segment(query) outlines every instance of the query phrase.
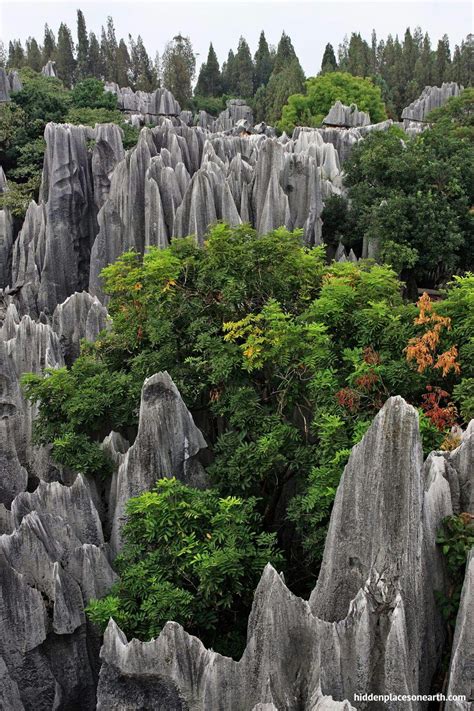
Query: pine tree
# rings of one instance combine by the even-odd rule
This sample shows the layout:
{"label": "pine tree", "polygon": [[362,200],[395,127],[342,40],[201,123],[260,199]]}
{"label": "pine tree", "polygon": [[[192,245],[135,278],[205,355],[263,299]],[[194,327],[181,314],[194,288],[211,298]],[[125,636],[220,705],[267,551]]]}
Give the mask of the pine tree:
{"label": "pine tree", "polygon": [[26,43],[26,62],[29,67],[38,72],[40,72],[42,68],[42,54],[37,42],[35,38],[29,37]]}
{"label": "pine tree", "polygon": [[92,31],[89,35],[89,39],[88,43],[89,47],[88,56],[88,64],[90,76],[100,79],[104,78],[104,69],[100,46],[97,37]]}
{"label": "pine tree", "polygon": [[227,61],[223,63],[222,70],[222,86],[224,94],[231,94],[231,95],[235,93],[235,81],[234,70],[235,56],[232,50],[229,50]]}
{"label": "pine tree", "polygon": [[371,35],[371,44],[370,65],[371,73],[374,77],[378,72],[378,62],[377,41],[376,32],[373,28]]}
{"label": "pine tree", "polygon": [[153,63],[146,50],[141,36],[139,35],[136,42],[129,35],[130,51],[130,66],[129,73],[131,78],[131,82],[134,89],[149,92],[154,90],[157,86],[157,79]]}
{"label": "pine tree", "polygon": [[26,64],[26,60],[25,53],[20,40],[14,40],[9,42],[8,65],[9,69],[19,69]]}
{"label": "pine tree", "polygon": [[156,85],[158,88],[162,86],[162,71],[161,60],[159,52],[156,52],[155,56],[154,65],[154,71],[156,79]]}
{"label": "pine tree", "polygon": [[56,43],[54,34],[47,24],[45,24],[44,32],[43,51],[42,61],[44,66],[49,60],[54,60],[56,52]]}
{"label": "pine tree", "polygon": [[0,67],[5,67],[7,63],[7,53],[5,47],[4,42],[0,40]]}
{"label": "pine tree", "polygon": [[439,86],[445,81],[449,80],[451,60],[448,36],[445,34],[438,42],[436,53],[434,71],[434,80],[436,85]]}
{"label": "pine tree", "polygon": [[235,91],[238,96],[242,98],[250,98],[253,94],[253,80],[254,68],[249,46],[244,38],[240,36],[237,52],[235,56],[234,68],[235,74]]}
{"label": "pine tree", "polygon": [[329,72],[337,71],[337,63],[333,47],[329,42],[325,48],[321,65],[321,74],[325,74]]}
{"label": "pine tree", "polygon": [[371,72],[371,68],[370,49],[366,41],[362,39],[360,33],[352,33],[348,47],[347,64],[347,71],[354,76],[367,77]]}
{"label": "pine tree", "polygon": [[416,62],[414,70],[414,78],[417,83],[418,89],[421,93],[425,86],[430,86],[433,82],[433,75],[434,71],[433,62],[433,52],[432,52],[430,39],[428,33],[425,33],[420,54]]}
{"label": "pine tree", "polygon": [[71,87],[74,81],[75,67],[76,63],[74,57],[74,46],[69,28],[63,23],[61,23],[58,33],[58,40],[56,56],[56,68],[58,76],[64,83],[66,86]]}
{"label": "pine tree", "polygon": [[254,56],[254,90],[256,91],[260,86],[264,86],[268,83],[273,67],[273,63],[268,44],[263,30],[262,30],[259,38],[259,42],[257,50]]}
{"label": "pine tree", "polygon": [[274,124],[281,118],[282,108],[287,102],[290,95],[303,92],[304,86],[304,73],[296,56],[285,68],[278,72],[273,71],[266,89],[265,98],[267,107],[265,119],[269,124]]}
{"label": "pine tree", "polygon": [[163,80],[164,86],[170,90],[180,104],[183,109],[190,105],[192,97],[192,83],[195,73],[195,66],[196,62],[195,57],[190,39],[179,34],[172,39],[166,46],[162,61]]}
{"label": "pine tree", "polygon": [[129,75],[131,62],[127,46],[123,39],[120,39],[116,56],[116,76],[119,87],[125,87],[129,85]]}
{"label": "pine tree", "polygon": [[276,73],[283,70],[289,66],[292,61],[296,59],[299,62],[290,38],[284,31],[278,44],[277,50],[274,62],[273,72]]}
{"label": "pine tree", "polygon": [[87,33],[85,19],[82,12],[79,8],[77,11],[77,35],[78,39],[77,50],[77,76],[79,80],[89,76],[89,39]]}
{"label": "pine tree", "polygon": [[347,35],[344,35],[343,42],[339,44],[338,49],[338,62],[339,70],[343,72],[347,71],[348,63],[348,51],[349,41]]}
{"label": "pine tree", "polygon": [[216,97],[220,95],[222,90],[222,84],[219,64],[212,44],[211,42],[209,49],[207,60],[206,62],[202,64],[195,89],[195,96],[209,96]]}
{"label": "pine tree", "polygon": [[472,86],[474,82],[474,34],[468,34],[465,42],[462,42],[461,47],[461,82],[464,87]]}
{"label": "pine tree", "polygon": [[419,95],[419,88],[415,76],[415,68],[418,57],[418,48],[412,36],[409,28],[406,29],[402,50],[402,58],[401,77],[403,85],[402,90],[402,100],[405,106],[412,102]]}
{"label": "pine tree", "polygon": [[101,50],[105,67],[105,75],[107,80],[110,81],[117,82],[118,78],[117,65],[117,58],[118,46],[116,38],[114,25],[112,17],[108,15],[106,29],[102,28],[101,39]]}

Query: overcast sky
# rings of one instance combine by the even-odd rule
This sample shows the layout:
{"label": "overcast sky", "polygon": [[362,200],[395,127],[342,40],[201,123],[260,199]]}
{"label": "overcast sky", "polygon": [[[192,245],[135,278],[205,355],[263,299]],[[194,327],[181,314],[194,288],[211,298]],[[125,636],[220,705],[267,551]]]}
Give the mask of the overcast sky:
{"label": "overcast sky", "polygon": [[44,23],[48,23],[56,33],[60,22],[64,21],[71,29],[76,40],[76,9],[80,6],[84,13],[88,29],[98,34],[108,15],[113,15],[117,38],[141,35],[148,51],[154,57],[157,50],[161,54],[167,41],[179,32],[190,36],[195,52],[199,53],[198,66],[206,57],[209,44],[212,40],[220,62],[224,61],[230,48],[236,48],[240,34],[246,38],[253,54],[256,48],[260,31],[264,29],[268,42],[276,45],[283,30],[290,35],[306,75],[313,75],[319,71],[325,44],[330,41],[335,49],[345,35],[355,31],[370,40],[371,29],[375,28],[378,38],[386,37],[388,33],[403,35],[407,26],[413,28],[418,25],[429,33],[434,45],[444,33],[448,34],[452,47],[473,30],[472,3],[446,0],[439,2],[431,0],[417,1],[410,0],[366,2],[345,0],[293,2],[287,0],[242,2],[223,0],[216,2],[189,1],[159,2],[101,1],[47,2],[27,0],[0,0],[0,37],[7,46],[10,39],[19,38],[24,42],[30,35],[42,40]]}

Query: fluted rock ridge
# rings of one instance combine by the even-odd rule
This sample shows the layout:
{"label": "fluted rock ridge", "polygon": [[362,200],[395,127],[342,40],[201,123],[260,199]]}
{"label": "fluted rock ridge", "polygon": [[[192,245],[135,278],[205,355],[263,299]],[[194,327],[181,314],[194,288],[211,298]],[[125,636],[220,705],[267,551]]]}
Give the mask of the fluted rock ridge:
{"label": "fluted rock ridge", "polygon": [[[268,564],[257,588],[248,625],[247,647],[238,662],[206,649],[197,638],[189,636],[180,625],[169,621],[157,639],[147,643],[128,641],[112,620],[108,626],[101,655],[103,661],[98,692],[98,708],[139,708],[135,690],[158,689],[154,708],[161,708],[157,700],[169,697],[169,709],[216,710],[226,708],[254,709],[259,704],[285,710],[331,708],[349,708],[355,693],[427,693],[442,650],[443,626],[434,602],[434,589],[443,590],[444,572],[434,538],[441,519],[452,512],[449,482],[445,477],[445,457],[434,454],[423,464],[417,412],[398,397],[389,398],[359,445],[354,447],[338,489],[325,550],[321,575],[308,603],[292,594],[274,569]],[[357,702],[356,708],[397,709],[396,704]],[[404,707],[414,711],[423,707],[415,700]],[[336,701],[323,699],[331,695]]]}
{"label": "fluted rock ridge", "polygon": [[366,126],[370,124],[370,117],[368,113],[359,110],[356,104],[352,104],[348,106],[337,100],[331,107],[328,113],[322,122],[324,125],[344,127],[347,128],[362,126]]}
{"label": "fluted rock ridge", "polygon": [[463,91],[463,87],[454,82],[444,82],[441,87],[435,86],[426,86],[423,90],[419,97],[402,110],[402,117],[405,127],[409,127],[411,122],[424,122],[428,114],[433,110],[442,106],[451,98],[457,96]]}
{"label": "fluted rock ridge", "polygon": [[196,426],[190,413],[186,407],[176,386],[167,372],[156,374],[145,380],[142,388],[138,432],[134,444],[127,450],[119,467],[112,480],[109,505],[109,510],[111,521],[111,547],[115,554],[121,546],[121,530],[124,520],[125,505],[128,499],[152,488],[158,479],[166,477],[174,477],[192,486],[201,487],[206,485],[206,476],[203,468],[197,459],[199,452],[207,446],[202,434]]}

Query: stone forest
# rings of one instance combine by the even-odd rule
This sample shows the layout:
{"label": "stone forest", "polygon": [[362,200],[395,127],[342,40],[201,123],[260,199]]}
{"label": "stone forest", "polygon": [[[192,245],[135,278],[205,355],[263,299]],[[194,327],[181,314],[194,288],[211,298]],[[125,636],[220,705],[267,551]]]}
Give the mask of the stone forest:
{"label": "stone forest", "polygon": [[468,710],[474,708],[474,107],[472,34],[451,50],[447,34],[435,44],[419,27],[381,40],[354,33],[336,49],[327,43],[320,69],[307,78],[287,33],[273,48],[262,32],[254,55],[243,37],[221,67],[212,44],[197,76],[191,39],[178,34],[153,61],[140,38],[118,39],[110,16],[98,39],[77,11],[77,41],[63,22],[56,34],[47,24],[43,38],[0,44],[0,708],[6,711],[205,711]]}

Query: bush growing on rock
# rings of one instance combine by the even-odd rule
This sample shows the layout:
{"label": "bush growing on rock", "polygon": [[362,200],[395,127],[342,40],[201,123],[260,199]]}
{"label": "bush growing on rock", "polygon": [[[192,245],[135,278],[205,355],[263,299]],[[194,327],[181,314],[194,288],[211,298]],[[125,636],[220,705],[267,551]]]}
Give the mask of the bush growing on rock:
{"label": "bush growing on rock", "polygon": [[255,510],[255,500],[231,496],[221,497],[216,490],[201,491],[187,486],[174,479],[158,480],[154,489],[130,500],[127,505],[127,522],[124,528],[124,547],[115,564],[121,578],[107,597],[90,602],[88,609],[89,617],[104,630],[111,615],[128,636],[146,640],[156,637],[168,620],[179,622],[190,632],[199,636],[205,644],[225,653],[239,654],[245,643],[246,617],[252,601],[254,590],[265,565],[270,562],[277,567],[282,564],[282,555],[277,551],[275,534],[261,532],[260,516]]}

